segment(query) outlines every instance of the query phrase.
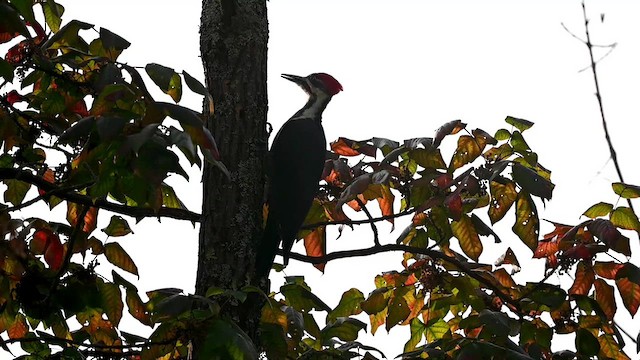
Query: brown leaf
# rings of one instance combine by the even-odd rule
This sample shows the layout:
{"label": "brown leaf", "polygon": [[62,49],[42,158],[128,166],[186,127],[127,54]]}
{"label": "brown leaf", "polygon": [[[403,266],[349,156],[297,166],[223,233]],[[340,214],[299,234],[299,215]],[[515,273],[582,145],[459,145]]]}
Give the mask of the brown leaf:
{"label": "brown leaf", "polygon": [[475,138],[467,135],[463,135],[458,138],[458,145],[454,153],[449,167],[451,171],[459,168],[464,165],[473,161],[481,155],[481,149]]}

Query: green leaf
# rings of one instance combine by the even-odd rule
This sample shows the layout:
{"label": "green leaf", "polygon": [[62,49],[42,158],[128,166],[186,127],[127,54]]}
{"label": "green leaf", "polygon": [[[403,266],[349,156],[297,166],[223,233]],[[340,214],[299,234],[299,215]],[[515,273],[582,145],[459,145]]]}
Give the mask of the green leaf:
{"label": "green leaf", "polygon": [[0,11],[2,23],[2,32],[12,37],[11,38],[3,39],[2,42],[6,42],[9,41],[19,34],[25,36],[25,37],[29,36],[29,31],[20,17],[18,12],[16,12],[14,8],[5,2],[0,2]]}
{"label": "green leaf", "polygon": [[107,49],[112,49],[118,51],[126,49],[132,44],[126,40],[118,35],[105,28],[100,28],[100,38],[102,41],[102,45]]}
{"label": "green leaf", "polygon": [[4,78],[6,82],[10,83],[13,81],[14,75],[14,67],[3,58],[0,58],[0,77]]}
{"label": "green leaf", "polygon": [[101,230],[109,236],[117,237],[124,236],[128,234],[133,233],[126,220],[120,216],[114,215],[113,217],[112,215],[109,225],[105,228]]}
{"label": "green leaf", "polygon": [[146,72],[155,84],[165,93],[171,96],[176,103],[180,100],[182,92],[181,87],[181,79],[174,69],[150,62],[145,68]]}
{"label": "green leaf", "polygon": [[170,208],[187,209],[183,202],[178,198],[173,188],[165,183],[163,182],[161,186],[163,197],[163,206]]}
{"label": "green leaf", "polygon": [[22,203],[28,191],[31,187],[31,184],[23,182],[18,180],[12,179],[8,179],[3,181],[7,187],[4,194],[4,201],[9,202],[16,206]]}
{"label": "green leaf", "polygon": [[410,331],[411,335],[410,338],[404,346],[403,352],[405,353],[411,351],[415,350],[417,345],[421,342],[424,336],[426,330],[425,326],[418,318],[414,318],[411,322],[410,327]]}
{"label": "green leaf", "polygon": [[122,294],[119,288],[119,286],[113,283],[106,283],[103,281],[96,281],[97,284],[101,301],[101,305],[105,312],[108,318],[114,326],[118,326],[122,316],[124,305],[122,299]]}
{"label": "green leaf", "polygon": [[451,222],[451,229],[454,236],[458,239],[463,252],[473,260],[478,261],[480,255],[482,254],[483,246],[478,234],[471,219],[467,214],[463,214],[460,220]]}
{"label": "green leaf", "polygon": [[411,149],[408,154],[409,159],[413,160],[419,165],[425,168],[446,169],[446,164],[443,159],[439,149],[435,148],[431,149],[415,148],[417,149]]}
{"label": "green leaf", "polygon": [[104,245],[105,256],[110,263],[118,267],[135,275],[138,275],[138,271],[137,267],[131,258],[121,246],[119,243],[113,242]]}
{"label": "green leaf", "polygon": [[597,355],[600,350],[600,345],[597,338],[592,334],[589,330],[581,328],[576,333],[576,340],[575,338],[576,349],[580,355],[588,357],[592,356]]}
{"label": "green leaf", "polygon": [[360,305],[365,299],[363,293],[357,289],[353,288],[343,293],[343,294],[339,303],[337,307],[327,314],[327,323],[334,321],[340,317],[347,317],[352,315],[356,315],[362,312]]}
{"label": "green leaf", "polygon": [[36,22],[33,10],[33,6],[34,4],[33,0],[11,0],[10,2],[15,6],[19,13],[23,16],[25,20],[32,23]]}
{"label": "green leaf", "polygon": [[506,129],[500,129],[498,130],[497,130],[494,136],[496,140],[502,141],[507,140],[511,137],[511,133]]}
{"label": "green leaf", "polygon": [[516,162],[512,162],[512,171],[513,179],[525,190],[530,194],[545,199],[551,199],[553,190],[555,185],[548,180],[541,176],[535,171]]}
{"label": "green leaf", "polygon": [[627,199],[631,199],[640,197],[640,186],[626,184],[619,182],[611,184],[615,193],[623,198]]}
{"label": "green leaf", "polygon": [[58,49],[71,47],[81,51],[88,51],[88,44],[79,36],[78,32],[81,30],[87,30],[93,28],[92,24],[87,23],[76,20],[72,20],[58,31],[42,45],[42,49]]}
{"label": "green leaf", "polygon": [[286,299],[286,303],[298,311],[303,312],[307,312],[313,309],[330,312],[331,308],[327,306],[327,305],[308,289],[298,284],[285,284],[279,289]]}
{"label": "green leaf", "polygon": [[387,306],[389,302],[389,295],[390,289],[387,287],[383,287],[375,290],[371,293],[365,301],[361,303],[361,309],[370,315],[376,314],[384,310]]}
{"label": "green leaf", "polygon": [[220,319],[215,319],[206,331],[207,336],[198,351],[196,358],[201,359],[220,359],[222,358],[232,360],[259,359],[258,353],[251,340],[238,326],[231,322]]}
{"label": "green leaf", "polygon": [[534,124],[533,122],[527,120],[516,118],[508,115],[504,121],[513,126],[521,132],[523,132],[528,129],[532,127]]}
{"label": "green leaf", "polygon": [[388,308],[388,314],[386,320],[386,330],[388,331],[395,326],[403,322],[408,318],[411,313],[411,309],[409,307],[405,298],[405,295],[411,291],[413,291],[413,286],[404,286],[396,289],[390,302]]}
{"label": "green leaf", "polygon": [[55,33],[59,32],[61,23],[62,21],[61,17],[64,12],[64,7],[52,0],[47,0],[46,3],[42,3],[43,10],[46,24],[50,27],[53,32]]}
{"label": "green leaf", "polygon": [[425,330],[425,336],[428,343],[436,341],[443,338],[450,330],[450,325],[441,318],[434,323],[428,326]]}
{"label": "green leaf", "polygon": [[610,220],[616,227],[628,230],[633,230],[640,233],[640,222],[638,218],[634,212],[630,208],[626,207],[619,207],[610,212]]}
{"label": "green leaf", "polygon": [[609,214],[613,208],[613,205],[608,203],[603,202],[599,202],[599,203],[593,205],[583,213],[583,215],[592,219],[594,219],[598,217],[605,216]]}
{"label": "green leaf", "polygon": [[536,303],[548,306],[552,310],[559,308],[564,302],[568,294],[559,286],[545,283],[527,283],[527,290],[532,290],[529,296]]}
{"label": "green leaf", "polygon": [[208,94],[207,90],[203,84],[185,71],[183,71],[183,75],[185,80],[185,82],[189,88],[189,89],[198,94],[205,96]]}
{"label": "green leaf", "polygon": [[335,337],[343,341],[355,341],[358,336],[358,332],[361,330],[366,330],[367,325],[361,321],[353,318],[339,317],[335,321],[331,322],[321,331],[323,339],[327,340]]}
{"label": "green leaf", "polygon": [[512,230],[532,251],[536,250],[538,242],[540,224],[536,207],[531,197],[527,192],[523,190],[518,194],[516,202],[516,220]]}

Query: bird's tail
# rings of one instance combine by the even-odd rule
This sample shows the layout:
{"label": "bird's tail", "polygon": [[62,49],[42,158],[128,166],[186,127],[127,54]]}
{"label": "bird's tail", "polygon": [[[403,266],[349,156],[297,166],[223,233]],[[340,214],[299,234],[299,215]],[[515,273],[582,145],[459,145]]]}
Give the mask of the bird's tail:
{"label": "bird's tail", "polygon": [[267,219],[267,222],[263,234],[262,240],[257,248],[256,261],[255,269],[257,277],[268,277],[268,276],[273,264],[277,250],[280,244],[281,238],[277,222],[274,215],[270,213]]}

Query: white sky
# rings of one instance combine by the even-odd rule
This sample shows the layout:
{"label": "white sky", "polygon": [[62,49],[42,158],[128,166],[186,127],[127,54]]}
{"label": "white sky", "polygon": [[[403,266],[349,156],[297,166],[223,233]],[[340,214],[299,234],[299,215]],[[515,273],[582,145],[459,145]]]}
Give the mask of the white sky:
{"label": "white sky", "polygon": [[[584,30],[580,1],[406,1],[272,0],[268,2],[270,30],[269,55],[269,120],[277,130],[306,100],[300,89],[280,77],[281,72],[302,75],[320,71],[332,74],[344,85],[344,91],[335,97],[325,113],[323,121],[328,140],[343,136],[358,140],[378,136],[401,141],[410,137],[429,136],[443,123],[460,118],[472,129],[480,127],[490,133],[508,125],[502,121],[508,114],[533,121],[537,124],[524,134],[530,146],[538,152],[541,164],[553,171],[552,180],[556,185],[553,200],[544,207],[537,203],[542,218],[575,225],[581,213],[597,201],[617,202],[609,183],[617,181],[602,130],[590,71],[577,72],[589,65],[586,48],[561,28],[561,22],[581,38]],[[201,2],[137,1],[60,0],[66,8],[65,21],[77,19],[105,27],[133,43],[122,58],[130,64],[142,66],[153,61],[189,73],[202,80],[198,32]],[[600,83],[610,130],[627,183],[640,184],[636,145],[640,112],[640,21],[640,2],[594,0],[587,3],[592,23],[591,31],[594,42],[604,44],[618,42],[618,48],[599,65]],[[174,287],[193,293],[196,272],[197,230],[189,224],[164,219],[161,225],[149,218],[134,228],[135,233],[121,240],[125,249],[132,255],[140,270],[139,290]],[[304,274],[315,292],[331,306],[336,306],[343,291],[355,286],[367,294],[374,288],[373,275],[388,270],[401,270],[401,253],[328,263],[324,276],[308,265],[292,261],[286,272],[290,275]],[[379,347],[391,359],[400,353],[409,336],[409,327],[395,327],[388,336],[382,327],[374,337],[360,337],[361,342]],[[480,260],[491,263],[510,245],[522,261],[530,254],[511,231],[512,219],[497,229],[504,242],[485,251]],[[180,196],[190,209],[200,212],[201,188],[199,172],[194,167],[190,183],[174,178]],[[372,239],[368,226],[359,232],[346,231],[339,240],[329,237],[328,250],[370,246]],[[517,282],[541,278],[542,260],[525,264],[522,273],[516,276]],[[635,335],[640,326],[626,316],[622,326]],[[397,234],[386,235],[391,227],[381,225],[381,241],[394,242]],[[186,95],[184,104],[198,110],[200,97]],[[636,234],[629,234],[634,253],[640,252]],[[276,288],[282,276],[272,276]],[[627,346],[628,355],[634,356],[633,346]],[[601,11],[606,14],[604,24],[599,21]],[[618,313],[627,313],[619,302]],[[138,326],[130,332],[145,333]],[[492,240],[482,239],[486,247]],[[542,233],[550,229],[543,224]],[[303,251],[301,244],[293,249]]]}

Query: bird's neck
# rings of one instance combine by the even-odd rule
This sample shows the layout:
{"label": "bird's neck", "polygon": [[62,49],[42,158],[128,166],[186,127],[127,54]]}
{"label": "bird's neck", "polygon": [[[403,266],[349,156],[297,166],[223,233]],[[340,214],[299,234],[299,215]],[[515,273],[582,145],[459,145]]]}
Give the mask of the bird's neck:
{"label": "bird's neck", "polygon": [[305,118],[314,119],[320,121],[322,116],[322,114],[332,97],[328,95],[322,93],[320,94],[311,94],[307,102],[304,107],[299,110],[291,119],[300,119]]}

